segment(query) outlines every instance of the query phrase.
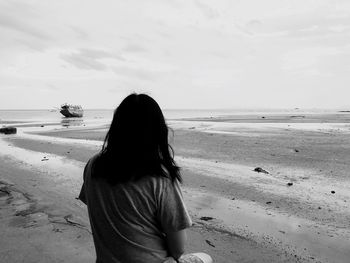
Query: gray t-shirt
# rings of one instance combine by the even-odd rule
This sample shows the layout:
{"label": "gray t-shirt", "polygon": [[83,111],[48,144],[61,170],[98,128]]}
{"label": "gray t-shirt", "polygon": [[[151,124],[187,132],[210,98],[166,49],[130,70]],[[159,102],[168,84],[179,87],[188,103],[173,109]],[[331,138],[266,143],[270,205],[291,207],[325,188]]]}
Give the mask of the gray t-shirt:
{"label": "gray t-shirt", "polygon": [[94,156],[87,164],[84,171],[84,182],[79,197],[83,202],[87,204],[97,257],[97,262],[110,263],[108,262],[129,263],[156,263],[164,262],[169,255],[166,246],[165,233],[178,231],[190,227],[192,222],[184,203],[180,187],[176,179],[173,183],[170,179],[162,177],[153,177],[149,176],[136,181],[111,186],[104,180],[91,177],[91,168],[95,158]]}

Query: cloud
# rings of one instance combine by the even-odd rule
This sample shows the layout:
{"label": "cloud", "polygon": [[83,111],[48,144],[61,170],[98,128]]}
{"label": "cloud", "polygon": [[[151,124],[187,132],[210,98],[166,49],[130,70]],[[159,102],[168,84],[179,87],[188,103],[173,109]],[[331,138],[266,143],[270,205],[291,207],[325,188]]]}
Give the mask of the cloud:
{"label": "cloud", "polygon": [[80,49],[79,51],[74,53],[68,54],[63,54],[59,57],[65,61],[73,65],[78,68],[87,70],[91,70],[104,71],[108,69],[108,66],[100,61],[100,60],[105,59],[116,59],[122,61],[126,60],[122,57],[122,56],[102,50],[94,49]]}
{"label": "cloud", "polygon": [[70,26],[70,27],[74,33],[75,33],[78,38],[83,39],[85,40],[89,38],[89,34],[87,32],[80,28],[76,26]]}
{"label": "cloud", "polygon": [[0,18],[0,26],[11,30],[18,31],[25,34],[30,36],[33,37],[45,40],[48,40],[52,38],[49,35],[42,31],[28,24],[13,17],[7,16],[1,13]]}
{"label": "cloud", "polygon": [[46,83],[45,88],[50,91],[54,91],[61,90],[61,87],[52,83]]}
{"label": "cloud", "polygon": [[204,2],[200,0],[195,0],[194,3],[202,13],[204,16],[210,19],[214,19],[219,17],[220,16],[218,12],[214,9],[206,4],[202,3]]}
{"label": "cloud", "polygon": [[233,25],[237,31],[238,32],[242,35],[251,38],[256,38],[263,37],[270,38],[287,36],[288,35],[288,31],[284,29],[280,28],[274,28],[275,20],[267,20],[251,19],[244,23],[234,22]]}
{"label": "cloud", "polygon": [[330,37],[345,33],[349,33],[350,16],[327,16],[320,14],[311,15],[309,14],[301,14],[303,15],[298,15],[282,17],[278,17],[275,21],[268,21],[275,30],[283,30],[287,32],[289,37],[298,38]]}
{"label": "cloud", "polygon": [[47,40],[52,39],[52,37],[39,27],[33,24],[33,20],[34,20],[40,17],[40,14],[34,10],[31,6],[25,3],[21,3],[14,1],[8,1],[6,2],[0,3],[0,27],[7,30],[16,31],[24,34],[28,37],[29,36],[40,39]]}
{"label": "cloud", "polygon": [[126,52],[134,53],[141,52],[146,52],[147,50],[143,47],[141,45],[133,44],[129,44],[125,46],[122,50]]}
{"label": "cloud", "polygon": [[281,10],[281,13],[276,12],[275,14],[264,17],[257,14],[255,18],[236,20],[233,23],[239,31],[248,36],[253,37],[280,37],[308,39],[331,37],[343,34],[350,34],[350,12],[346,15],[335,10],[333,5],[329,6],[325,4],[316,5],[312,10],[311,5],[304,9],[299,5],[296,4],[296,10],[290,9],[289,11]]}
{"label": "cloud", "polygon": [[114,67],[113,70],[116,75],[133,79],[137,79],[141,80],[150,81],[155,80],[158,73],[152,70],[142,68],[122,67]]}
{"label": "cloud", "polygon": [[248,29],[249,28],[253,30],[258,30],[262,27],[263,23],[262,21],[255,19],[251,19],[253,20],[249,20],[246,25]]}
{"label": "cloud", "polygon": [[311,75],[316,75],[315,72],[319,72],[319,68],[322,61],[336,56],[340,54],[340,52],[337,48],[331,47],[311,47],[287,52],[282,58],[282,69],[288,72],[305,72],[314,73]]}

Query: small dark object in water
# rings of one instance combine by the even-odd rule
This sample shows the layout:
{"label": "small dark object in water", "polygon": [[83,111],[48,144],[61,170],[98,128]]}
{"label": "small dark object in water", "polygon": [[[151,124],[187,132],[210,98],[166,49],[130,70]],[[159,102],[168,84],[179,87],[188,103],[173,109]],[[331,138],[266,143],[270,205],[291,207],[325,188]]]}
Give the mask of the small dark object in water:
{"label": "small dark object in water", "polygon": [[205,217],[201,217],[200,220],[207,221],[215,219],[213,217],[209,217],[203,216]]}
{"label": "small dark object in water", "polygon": [[264,115],[263,117],[260,118],[265,119]]}
{"label": "small dark object in water", "polygon": [[299,152],[299,150],[298,149],[294,149],[295,152]]}
{"label": "small dark object in water", "polygon": [[3,127],[5,128],[0,128],[0,133],[9,134],[16,134],[17,132],[17,128],[13,127]]}
{"label": "small dark object in water", "polygon": [[258,167],[253,170],[254,171],[259,173],[263,173],[268,174],[270,173],[268,172],[262,168],[260,167]]}
{"label": "small dark object in water", "polygon": [[332,194],[335,194],[335,191],[331,191]]}
{"label": "small dark object in water", "polygon": [[292,186],[294,184],[292,182],[288,182],[287,184],[288,186]]}
{"label": "small dark object in water", "polygon": [[195,127],[191,127],[188,129],[195,129]]}
{"label": "small dark object in water", "polygon": [[205,240],[207,244],[213,247],[215,247],[215,245],[213,245],[211,241],[207,240]]}
{"label": "small dark object in water", "polygon": [[267,204],[271,204],[273,202],[269,201],[267,202],[265,203]]}
{"label": "small dark object in water", "polygon": [[46,127],[43,125],[39,126],[42,127]]}
{"label": "small dark object in water", "polygon": [[318,209],[323,209],[320,207],[318,207]]}

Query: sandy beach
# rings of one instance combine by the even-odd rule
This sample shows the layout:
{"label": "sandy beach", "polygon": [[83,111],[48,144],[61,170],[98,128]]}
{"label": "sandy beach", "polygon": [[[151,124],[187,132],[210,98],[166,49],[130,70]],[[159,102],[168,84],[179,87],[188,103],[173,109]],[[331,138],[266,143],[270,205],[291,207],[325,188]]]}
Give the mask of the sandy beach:
{"label": "sandy beach", "polygon": [[[182,167],[184,198],[194,222],[193,228],[189,229],[187,252],[207,252],[219,263],[248,262],[350,262],[350,162],[350,133],[349,114],[335,114],[331,116],[314,115],[292,116],[250,116],[172,120],[167,123],[171,126],[170,141],[174,149],[177,163]],[[87,160],[100,150],[107,129],[107,125],[71,125],[67,123],[38,123],[34,125],[17,123],[18,133],[14,135],[0,135],[0,227],[2,235],[0,243],[0,262],[94,262],[94,248],[86,208],[77,198],[82,181],[82,171]]]}

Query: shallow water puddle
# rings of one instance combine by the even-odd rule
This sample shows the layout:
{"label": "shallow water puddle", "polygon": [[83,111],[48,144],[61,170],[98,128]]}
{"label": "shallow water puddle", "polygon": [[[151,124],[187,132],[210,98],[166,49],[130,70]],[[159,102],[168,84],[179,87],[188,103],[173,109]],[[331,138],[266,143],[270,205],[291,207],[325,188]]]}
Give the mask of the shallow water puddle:
{"label": "shallow water puddle", "polygon": [[193,189],[184,192],[189,209],[195,213],[198,217],[213,217],[214,219],[207,222],[209,226],[217,227],[221,225],[223,229],[228,230],[245,238],[253,239],[259,243],[268,243],[282,248],[289,253],[300,256],[307,259],[316,259],[322,262],[349,262],[350,254],[350,239],[340,236],[331,236],[325,227],[317,225],[311,221],[291,216],[281,214],[267,210],[255,203],[239,200],[230,200],[206,193],[200,192]]}
{"label": "shallow water puddle", "polygon": [[0,137],[0,146],[1,150],[0,155],[6,156],[12,159],[18,160],[25,166],[33,166],[43,172],[50,174],[53,178],[57,178],[62,175],[68,179],[73,179],[82,177],[83,168],[85,164],[84,163],[73,160],[60,156],[48,153],[43,152],[39,152],[28,150],[13,146],[9,143],[4,141]]}
{"label": "shallow water puddle", "polygon": [[[102,146],[103,142],[101,141],[91,140],[79,139],[65,138],[49,136],[34,134],[30,133],[33,132],[40,132],[49,131],[53,130],[53,126],[49,126],[51,127],[28,127],[19,129],[18,132],[17,136],[24,139],[37,140],[50,142],[54,143],[69,144],[78,144],[91,147],[98,147]],[[59,128],[58,132],[60,130],[65,131]],[[56,126],[59,127],[61,126]],[[90,126],[89,129],[91,128]]]}
{"label": "shallow water puddle", "polygon": [[[194,129],[197,131],[213,133],[217,133],[237,135],[246,136],[258,136],[258,132],[267,132],[263,134],[266,135],[271,132],[271,129],[284,130],[288,129],[308,131],[321,132],[339,132],[348,134],[350,131],[349,127],[349,123],[344,122],[342,123],[297,123],[282,122],[278,123],[274,122],[265,122],[261,123],[257,122],[256,123],[252,122],[224,122],[202,121],[185,120],[177,121],[174,120],[169,122],[170,126],[177,129]],[[275,132],[271,134],[276,135]]]}

